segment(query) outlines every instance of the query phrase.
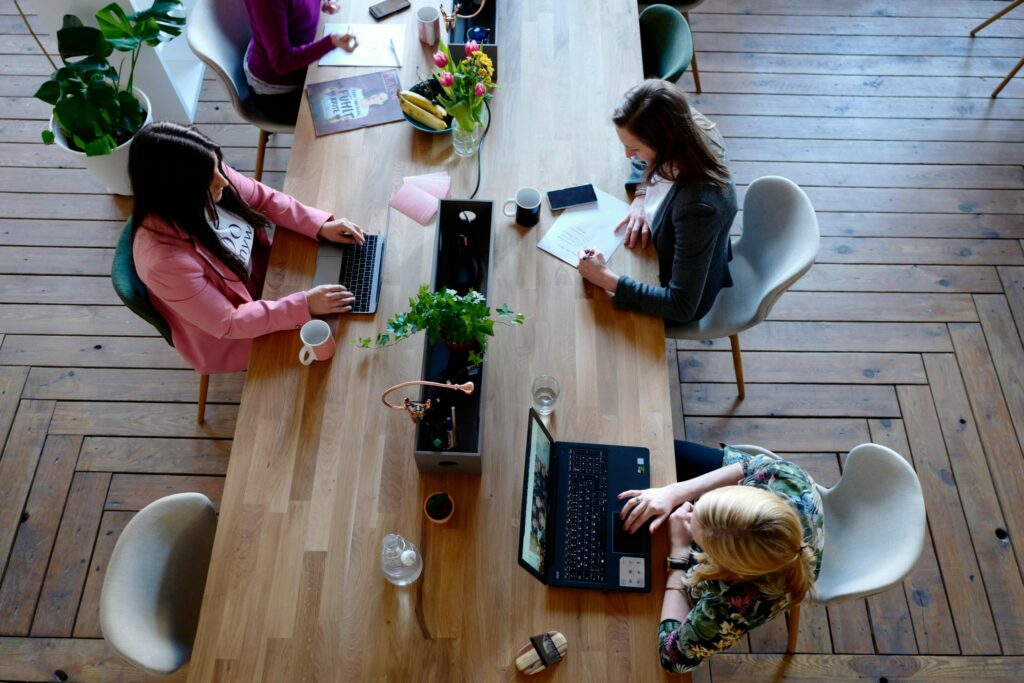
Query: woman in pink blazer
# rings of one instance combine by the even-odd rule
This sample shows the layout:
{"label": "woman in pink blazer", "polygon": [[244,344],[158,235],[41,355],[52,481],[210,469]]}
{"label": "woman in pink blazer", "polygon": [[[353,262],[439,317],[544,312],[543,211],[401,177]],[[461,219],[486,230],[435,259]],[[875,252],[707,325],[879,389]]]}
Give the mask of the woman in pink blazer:
{"label": "woman in pink blazer", "polygon": [[356,224],[304,205],[293,198],[242,175],[224,164],[220,147],[195,129],[168,122],[155,122],[138,131],[131,147],[128,166],[135,198],[133,214],[133,253],[136,269],[155,307],[168,320],[176,350],[201,374],[245,370],[254,338],[271,332],[299,328],[313,316],[349,312],[355,297],[342,285],[323,285],[273,301],[260,299],[274,226],[292,230],[315,240],[321,238],[340,243],[364,243],[363,232]]}

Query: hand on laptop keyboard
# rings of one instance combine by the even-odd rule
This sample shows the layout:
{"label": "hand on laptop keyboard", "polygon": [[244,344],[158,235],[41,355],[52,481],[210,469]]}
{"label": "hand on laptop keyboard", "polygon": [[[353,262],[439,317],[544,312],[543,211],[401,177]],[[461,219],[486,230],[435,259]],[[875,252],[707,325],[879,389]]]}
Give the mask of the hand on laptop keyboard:
{"label": "hand on laptop keyboard", "polygon": [[325,284],[314,287],[306,292],[309,311],[311,315],[321,315],[350,312],[355,302],[355,295],[342,285],[334,284]]}
{"label": "hand on laptop keyboard", "polygon": [[328,221],[319,229],[319,236],[329,241],[344,244],[357,244],[362,245],[365,241],[365,232],[356,224],[345,218],[341,218]]}

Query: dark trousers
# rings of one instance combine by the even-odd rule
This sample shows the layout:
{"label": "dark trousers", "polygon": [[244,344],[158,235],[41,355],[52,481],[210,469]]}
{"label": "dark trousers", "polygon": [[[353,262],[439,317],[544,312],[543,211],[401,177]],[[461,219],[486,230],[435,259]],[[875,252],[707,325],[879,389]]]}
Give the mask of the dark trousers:
{"label": "dark trousers", "polygon": [[302,100],[303,88],[300,87],[292,91],[277,95],[264,95],[252,93],[253,98],[260,110],[268,117],[278,123],[286,125],[295,125],[300,105]]}
{"label": "dark trousers", "polygon": [[682,481],[694,478],[722,467],[724,451],[720,449],[707,447],[697,443],[676,440],[674,444],[677,480]]}

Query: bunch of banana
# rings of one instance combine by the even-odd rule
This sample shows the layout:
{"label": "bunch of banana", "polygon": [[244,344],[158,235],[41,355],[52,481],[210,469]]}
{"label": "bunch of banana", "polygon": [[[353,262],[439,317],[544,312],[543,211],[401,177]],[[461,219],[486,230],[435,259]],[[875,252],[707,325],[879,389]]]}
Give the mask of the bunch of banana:
{"label": "bunch of banana", "polygon": [[435,104],[426,98],[412,91],[404,90],[399,93],[400,105],[403,112],[412,119],[434,130],[445,130],[448,126],[444,120],[447,114],[446,110],[439,105]]}

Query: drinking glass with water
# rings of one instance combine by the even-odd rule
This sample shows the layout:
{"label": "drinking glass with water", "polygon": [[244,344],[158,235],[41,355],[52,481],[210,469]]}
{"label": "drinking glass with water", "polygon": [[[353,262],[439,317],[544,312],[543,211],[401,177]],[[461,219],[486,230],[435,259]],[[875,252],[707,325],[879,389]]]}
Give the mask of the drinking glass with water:
{"label": "drinking glass with water", "polygon": [[560,385],[558,381],[554,376],[545,375],[535,378],[532,385],[533,406],[539,415],[547,415],[553,412],[555,404],[560,393]]}

